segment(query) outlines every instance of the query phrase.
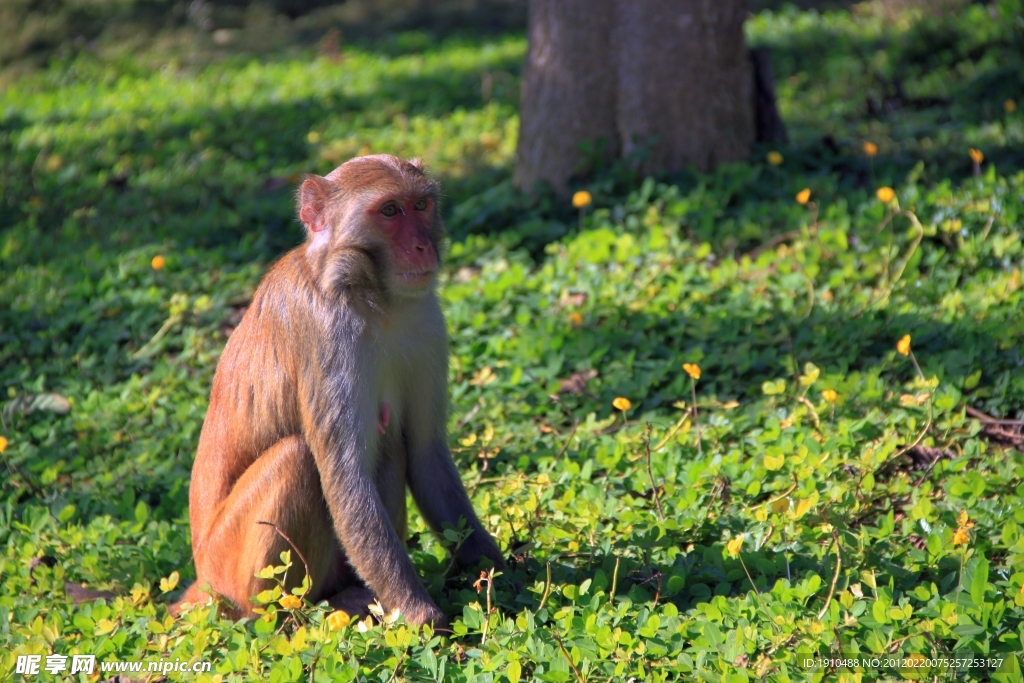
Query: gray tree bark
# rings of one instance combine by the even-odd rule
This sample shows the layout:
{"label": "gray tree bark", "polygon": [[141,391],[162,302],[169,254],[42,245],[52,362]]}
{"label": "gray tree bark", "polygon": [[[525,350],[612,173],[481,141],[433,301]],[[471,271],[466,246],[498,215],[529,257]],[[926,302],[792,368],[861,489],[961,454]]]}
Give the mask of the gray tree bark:
{"label": "gray tree bark", "polygon": [[754,140],[754,95],[751,63],[743,39],[742,23],[746,12],[745,0],[529,0],[529,45],[522,83],[520,132],[515,182],[526,191],[542,180],[561,192],[574,174],[583,172],[602,155],[581,151],[581,145],[594,149],[603,140],[604,157],[622,157],[642,147],[647,154],[640,171],[649,173],[693,166],[707,172],[720,163],[745,159]]}
{"label": "gray tree bark", "polygon": [[562,190],[566,181],[586,160],[580,149],[580,143],[603,140],[606,145],[605,155],[617,156],[618,138],[615,123],[615,107],[614,66],[608,56],[612,25],[612,0],[530,0],[528,14],[528,52],[521,86],[520,127],[517,153],[516,184],[529,191],[538,180],[545,180]]}

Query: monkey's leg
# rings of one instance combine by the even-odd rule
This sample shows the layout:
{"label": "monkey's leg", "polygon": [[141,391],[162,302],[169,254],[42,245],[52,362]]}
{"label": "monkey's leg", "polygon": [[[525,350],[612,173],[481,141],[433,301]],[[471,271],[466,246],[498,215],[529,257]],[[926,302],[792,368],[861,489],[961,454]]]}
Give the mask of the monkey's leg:
{"label": "monkey's leg", "polygon": [[323,494],[315,462],[302,436],[291,436],[280,441],[263,453],[239,479],[211,522],[201,547],[196,549],[197,580],[195,585],[200,591],[207,583],[217,593],[231,600],[237,606],[239,615],[251,614],[251,597],[271,586],[269,581],[255,578],[254,574],[268,565],[279,565],[281,551],[290,550],[292,565],[285,580],[289,587],[300,585],[305,573],[303,562],[282,534],[286,535],[306,559],[313,586],[307,595],[314,602],[328,597],[346,586],[359,584],[340,547]]}

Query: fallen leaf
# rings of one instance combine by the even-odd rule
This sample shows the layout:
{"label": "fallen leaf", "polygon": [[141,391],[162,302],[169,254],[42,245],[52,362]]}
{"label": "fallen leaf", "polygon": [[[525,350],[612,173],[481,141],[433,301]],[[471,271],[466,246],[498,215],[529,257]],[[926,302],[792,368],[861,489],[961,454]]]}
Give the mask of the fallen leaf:
{"label": "fallen leaf", "polygon": [[584,393],[590,380],[596,378],[598,374],[596,370],[591,369],[582,372],[578,372],[571,375],[568,379],[562,380],[557,390],[557,393],[570,393],[576,395]]}

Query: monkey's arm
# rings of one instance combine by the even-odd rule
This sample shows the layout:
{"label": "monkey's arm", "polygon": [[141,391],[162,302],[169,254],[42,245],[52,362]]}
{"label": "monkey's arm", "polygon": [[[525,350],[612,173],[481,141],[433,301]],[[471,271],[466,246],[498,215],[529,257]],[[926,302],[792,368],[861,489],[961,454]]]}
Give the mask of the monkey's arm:
{"label": "monkey's arm", "polygon": [[325,498],[338,536],[350,563],[388,609],[398,609],[413,623],[433,622],[438,625],[444,622],[444,617],[420,582],[413,565],[389,518],[370,474],[375,461],[377,409],[373,399],[365,390],[373,384],[359,372],[366,365],[365,352],[352,358],[338,357],[331,359],[316,373],[321,381],[312,380],[304,388],[303,430],[317,465]]}
{"label": "monkey's arm", "polygon": [[482,557],[487,557],[498,567],[504,567],[503,557],[493,538],[483,527],[473,509],[447,445],[447,363],[443,361],[419,365],[429,371],[422,372],[416,384],[419,394],[406,401],[403,427],[408,449],[408,484],[420,512],[433,529],[440,531],[445,523],[457,526],[460,518],[464,518],[473,532],[456,552],[456,561],[463,566],[473,566]]}

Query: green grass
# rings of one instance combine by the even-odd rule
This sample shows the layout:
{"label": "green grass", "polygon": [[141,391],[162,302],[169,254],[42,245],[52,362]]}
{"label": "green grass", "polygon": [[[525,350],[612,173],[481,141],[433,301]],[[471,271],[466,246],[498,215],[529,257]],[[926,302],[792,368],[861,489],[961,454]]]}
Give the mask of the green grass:
{"label": "green grass", "polygon": [[[419,36],[407,54],[351,48],[340,65],[313,56],[229,60],[197,69],[78,59],[17,80],[0,95],[0,379],[4,391],[0,582],[0,677],[12,679],[17,654],[96,654],[100,660],[212,660],[211,674],[169,673],[172,679],[342,680],[407,681],[815,680],[822,675],[799,667],[795,652],[994,657],[1004,665],[973,670],[970,677],[1019,681],[1024,619],[1024,456],[1013,447],[1018,429],[981,423],[966,408],[1013,420],[1024,416],[1022,265],[1024,112],[1004,110],[1006,98],[1024,106],[1018,41],[986,7],[972,6],[946,22],[859,5],[854,12],[761,12],[747,23],[751,43],[773,45],[782,110],[794,139],[777,168],[756,159],[709,174],[638,179],[625,163],[579,182],[596,197],[581,226],[569,202],[548,195],[523,199],[510,185],[523,37],[434,43]],[[291,612],[269,605],[270,619],[232,624],[202,609],[175,621],[166,606],[193,574],[187,520],[188,478],[217,356],[268,263],[300,238],[292,197],[296,177],[369,150],[424,157],[444,184],[454,244],[442,287],[452,339],[452,445],[481,517],[516,560],[488,594],[473,588],[478,575],[449,573],[445,544],[413,514],[411,552],[432,595],[453,619],[454,635],[417,634],[399,622],[332,631],[314,606]],[[120,593],[114,601],[73,606],[62,588],[67,579]],[[682,363],[699,364],[698,419],[688,416],[692,388]],[[874,195],[881,184],[894,187],[898,203],[886,207]],[[966,543],[953,543],[963,512],[973,524]],[[563,390],[574,374],[591,378],[579,394]],[[895,345],[907,333],[920,371]],[[975,176],[967,147],[981,148],[986,158]],[[893,671],[869,667],[862,680],[879,680]],[[866,140],[881,148],[874,160],[860,152]],[[616,396],[633,403],[625,413],[612,409]],[[793,201],[807,186],[812,205]]]}

